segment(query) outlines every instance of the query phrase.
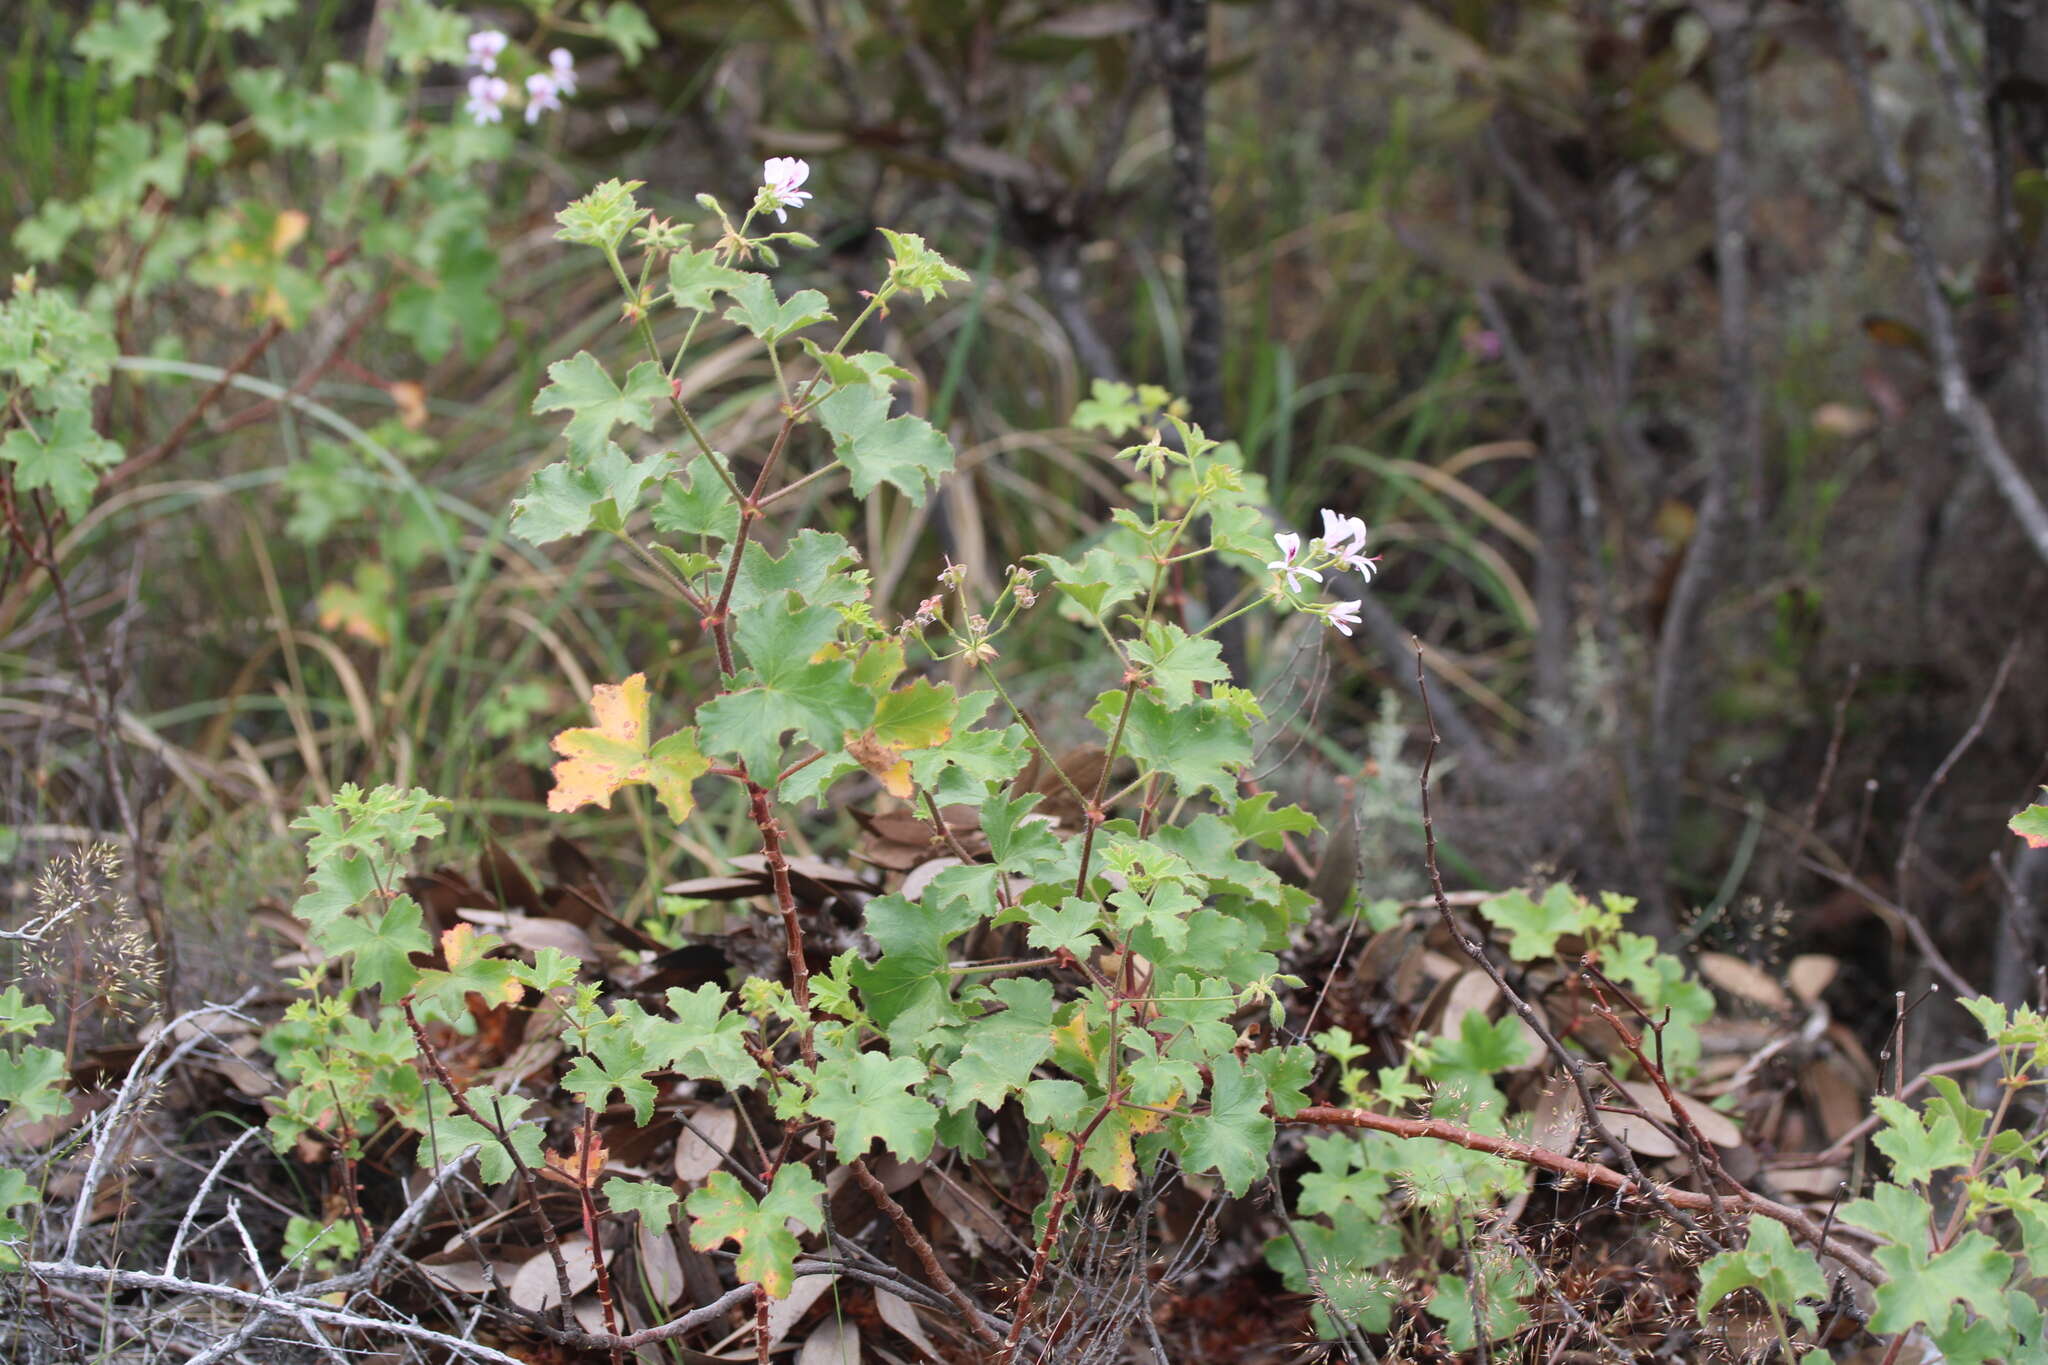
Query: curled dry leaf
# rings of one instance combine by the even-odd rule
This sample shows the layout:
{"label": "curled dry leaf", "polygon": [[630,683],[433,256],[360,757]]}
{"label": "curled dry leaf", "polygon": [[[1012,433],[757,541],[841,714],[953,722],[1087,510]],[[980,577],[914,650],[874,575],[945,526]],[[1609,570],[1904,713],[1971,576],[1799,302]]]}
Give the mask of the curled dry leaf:
{"label": "curled dry leaf", "polygon": [[1830,954],[1802,954],[1793,959],[1786,971],[1787,983],[1793,994],[1803,1003],[1810,1007],[1816,1005],[1839,973],[1841,961]]}
{"label": "curled dry leaf", "polygon": [[571,1304],[571,1313],[577,1323],[585,1332],[602,1333],[608,1329],[602,1305],[594,1294],[580,1294]]}
{"label": "curled dry leaf", "polygon": [[827,1316],[812,1332],[797,1355],[797,1365],[858,1365],[862,1358],[860,1333],[856,1324],[847,1320]]}
{"label": "curled dry leaf", "polygon": [[768,1336],[771,1349],[783,1340],[816,1302],[837,1280],[837,1275],[803,1275],[795,1278],[788,1296],[770,1302],[768,1310]]}
{"label": "curled dry leaf", "polygon": [[530,953],[545,948],[550,948],[586,963],[595,962],[599,956],[591,939],[584,929],[561,919],[514,916],[507,924],[503,933],[508,942]]}
{"label": "curled dry leaf", "polygon": [[881,1159],[870,1162],[870,1170],[882,1184],[886,1192],[893,1195],[918,1182],[926,1171],[926,1164],[921,1161],[904,1161],[891,1154],[885,1154]]}
{"label": "curled dry leaf", "polygon": [[1007,1235],[1007,1228],[978,1198],[940,1171],[932,1171],[924,1178],[923,1187],[927,1197],[955,1235],[959,1237],[971,1256],[979,1256],[985,1246],[1013,1243],[1016,1239]]}
{"label": "curled dry leaf", "polygon": [[1653,1123],[1643,1118],[1604,1111],[1601,1117],[1607,1129],[1616,1139],[1626,1145],[1638,1156],[1654,1159],[1663,1159],[1678,1156],[1679,1146]]}
{"label": "curled dry leaf", "polygon": [[641,1219],[636,1239],[636,1249],[640,1273],[644,1279],[646,1291],[663,1307],[673,1305],[682,1295],[686,1287],[683,1269],[672,1232],[666,1231],[656,1233]]}
{"label": "curled dry leaf", "polygon": [[[724,1164],[719,1149],[730,1151],[738,1129],[738,1115],[730,1105],[708,1105],[689,1115],[691,1127],[685,1127],[678,1139],[674,1160],[674,1172],[679,1179],[694,1184],[702,1181]],[[705,1141],[707,1137],[717,1144],[716,1148]]]}
{"label": "curled dry leaf", "polygon": [[[544,1246],[532,1254],[514,1272],[508,1291],[513,1303],[534,1312],[546,1311],[560,1301],[558,1279],[553,1260]],[[559,1247],[565,1262],[572,1294],[578,1295],[595,1284],[596,1274],[588,1239],[578,1237],[563,1240]]]}
{"label": "curled dry leaf", "polygon": [[1549,1080],[1539,1096],[1532,1112],[1532,1122],[1528,1137],[1531,1142],[1554,1151],[1570,1152],[1574,1149],[1584,1124],[1584,1109],[1574,1086],[1561,1074]]}
{"label": "curled dry leaf", "polygon": [[1699,955],[1697,966],[1700,974],[1715,986],[1730,995],[1775,1012],[1791,1012],[1793,1000],[1775,979],[1754,964],[1725,953],[1707,952]]}
{"label": "curled dry leaf", "polygon": [[[1744,1140],[1740,1129],[1726,1116],[1693,1097],[1681,1093],[1677,1096],[1680,1106],[1702,1137],[1715,1146],[1723,1148],[1738,1148]],[[1673,1123],[1671,1108],[1655,1084],[1647,1081],[1623,1082],[1622,1087],[1636,1104],[1646,1112]]]}
{"label": "curled dry leaf", "polygon": [[466,1248],[421,1259],[419,1265],[423,1272],[438,1285],[455,1292],[476,1295],[485,1294],[510,1283],[519,1268],[515,1263],[492,1261],[488,1274],[485,1266]]}
{"label": "curled dry leaf", "polygon": [[961,860],[952,856],[945,856],[921,863],[908,872],[898,892],[904,899],[915,902],[921,899],[922,894],[936,876],[947,868],[961,865]]}
{"label": "curled dry leaf", "polygon": [[876,1307],[881,1319],[906,1340],[915,1345],[927,1360],[936,1360],[940,1358],[911,1304],[888,1290],[877,1288],[875,1292]]}
{"label": "curled dry leaf", "polygon": [[1819,1200],[1832,1200],[1848,1176],[1844,1167],[1831,1166],[1799,1167],[1770,1170],[1767,1174],[1768,1184],[1784,1194],[1797,1195]]}

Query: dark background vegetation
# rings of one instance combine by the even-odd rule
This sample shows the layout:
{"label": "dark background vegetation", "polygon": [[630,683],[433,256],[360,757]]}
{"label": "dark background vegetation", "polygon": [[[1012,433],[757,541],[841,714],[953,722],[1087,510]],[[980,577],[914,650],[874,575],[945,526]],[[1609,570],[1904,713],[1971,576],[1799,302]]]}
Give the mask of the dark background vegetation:
{"label": "dark background vegetation", "polygon": [[[457,534],[452,555],[404,553],[421,528],[393,489],[335,479],[313,434],[216,410],[171,459],[115,486],[64,544],[65,577],[121,716],[123,771],[195,997],[268,959],[249,912],[293,894],[300,860],[285,823],[344,780],[416,782],[456,801],[455,843],[495,836],[535,857],[555,823],[538,812],[546,736],[578,717],[587,686],[697,642],[608,551],[538,556],[507,540],[502,513],[553,435],[526,414],[542,366],[612,327],[612,281],[551,241],[553,211],[605,175],[640,177],[658,211],[691,219],[700,188],[745,203],[765,155],[808,157],[817,197],[801,216],[826,249],[789,264],[840,297],[874,280],[878,223],[921,233],[976,276],[947,306],[892,317],[886,342],[919,363],[918,405],[955,436],[965,473],[924,511],[840,499],[799,513],[841,524],[906,611],[947,554],[990,583],[1025,553],[1085,545],[1115,493],[1114,444],[1065,426],[1096,376],[1166,384],[1267,476],[1282,520],[1311,529],[1322,506],[1363,514],[1385,561],[1356,640],[1264,624],[1235,646],[1287,725],[1270,780],[1328,813],[1371,895],[1419,886],[1412,778],[1422,735],[1410,634],[1434,671],[1450,871],[1465,884],[1506,885],[1541,870],[1638,895],[1663,932],[1766,960],[1808,949],[1851,958],[1837,989],[1874,1035],[1925,970],[1902,915],[1918,916],[1961,977],[2014,999],[2030,992],[2040,888],[2003,825],[2042,780],[2048,523],[2030,489],[2048,488],[2048,318],[2037,238],[2048,202],[2048,18],[2002,0],[1671,4],[1602,0],[1268,0],[1264,3],[650,0],[660,45],[635,67],[593,66],[562,127],[494,169],[505,338],[425,367],[384,326],[385,296],[347,297],[267,350],[252,371],[370,423],[425,404],[402,454]],[[15,886],[79,832],[120,826],[48,586],[13,572],[0,599],[0,855]],[[98,121],[121,112],[68,54],[85,5],[7,5],[0,243],[43,197],[78,194]],[[197,290],[161,295],[126,326],[130,344],[226,364],[256,330],[243,309]],[[1047,613],[1004,647],[1051,730],[1078,733],[1086,646]],[[628,889],[694,874],[724,850],[658,836],[632,815],[577,827]],[[263,61],[311,72],[373,35],[377,5],[309,4]],[[773,415],[751,360],[705,379],[734,444]],[[176,420],[132,385],[107,398],[132,454]],[[122,266],[75,252],[44,273],[82,284]],[[312,177],[267,189],[318,216],[323,187]]]}

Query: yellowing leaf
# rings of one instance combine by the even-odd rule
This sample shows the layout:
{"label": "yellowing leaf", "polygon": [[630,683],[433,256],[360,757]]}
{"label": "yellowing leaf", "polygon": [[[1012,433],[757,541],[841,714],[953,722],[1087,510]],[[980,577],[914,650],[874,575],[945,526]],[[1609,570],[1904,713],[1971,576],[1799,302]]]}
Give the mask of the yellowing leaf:
{"label": "yellowing leaf", "polygon": [[274,254],[281,257],[289,253],[305,236],[310,225],[310,220],[307,214],[299,210],[283,210],[278,215],[271,229],[271,246]]}
{"label": "yellowing leaf", "polygon": [[899,799],[908,800],[913,794],[909,759],[897,748],[879,740],[871,731],[846,741],[847,754],[879,781],[889,794]]}
{"label": "yellowing leaf", "polygon": [[565,813],[590,803],[609,810],[611,796],[625,785],[650,783],[672,819],[682,823],[694,807],[690,783],[709,769],[709,762],[698,750],[695,729],[683,729],[649,746],[647,739],[649,701],[644,674],[634,674],[619,685],[597,684],[590,702],[597,723],[594,727],[565,730],[551,741],[563,760],[553,767],[555,786],[548,796],[548,809]]}
{"label": "yellowing leaf", "polygon": [[491,1003],[515,1003],[522,998],[524,988],[511,974],[510,964],[487,960],[488,954],[504,943],[496,935],[480,934],[474,925],[463,922],[443,932],[440,941],[449,976]]}
{"label": "yellowing leaf", "polygon": [[[1137,1172],[1134,1145],[1135,1138],[1157,1130],[1164,1124],[1166,1116],[1148,1109],[1120,1106],[1097,1125],[1082,1153],[1082,1168],[1113,1189],[1127,1192],[1135,1188]],[[1072,1151],[1074,1136],[1050,1130],[1041,1138],[1041,1145],[1056,1163],[1063,1165]]]}
{"label": "yellowing leaf", "polygon": [[884,694],[878,705],[873,726],[863,733],[846,740],[846,753],[878,780],[893,797],[909,800],[913,790],[906,750],[930,748],[944,743],[951,738],[960,703],[949,685],[936,685],[920,679],[901,689]]}

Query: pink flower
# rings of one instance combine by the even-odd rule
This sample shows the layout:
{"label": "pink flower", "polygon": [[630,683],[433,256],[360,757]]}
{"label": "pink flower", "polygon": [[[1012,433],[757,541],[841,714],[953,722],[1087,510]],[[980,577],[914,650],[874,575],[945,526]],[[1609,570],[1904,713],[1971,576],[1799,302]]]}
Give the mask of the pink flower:
{"label": "pink flower", "polygon": [[765,162],[763,174],[763,192],[768,204],[773,207],[778,221],[786,221],[785,208],[802,207],[812,194],[799,188],[807,179],[809,168],[806,161],[795,158],[771,158]]}
{"label": "pink flower", "polygon": [[1491,361],[1499,358],[1503,348],[1500,334],[1490,329],[1480,329],[1463,333],[1460,340],[1469,357],[1481,361]]}
{"label": "pink flower", "polygon": [[483,30],[471,34],[468,40],[470,64],[486,72],[495,72],[498,57],[507,47],[509,41],[505,33],[495,30]]}
{"label": "pink flower", "polygon": [[1343,515],[1328,509],[1323,509],[1324,534],[1321,539],[1325,550],[1334,555],[1341,566],[1359,572],[1370,582],[1376,570],[1376,559],[1363,553],[1368,533],[1366,525],[1360,518]]}
{"label": "pink flower", "polygon": [[566,48],[556,47],[549,52],[549,60],[553,82],[556,89],[562,96],[573,96],[577,90],[577,79],[573,57]]}
{"label": "pink flower", "polygon": [[1326,549],[1341,557],[1348,548],[1363,548],[1367,533],[1365,523],[1359,518],[1347,516],[1326,508],[1321,511],[1324,528],[1322,539]]}
{"label": "pink flower", "polygon": [[1352,628],[1359,624],[1362,601],[1354,601],[1331,603],[1325,616],[1329,624],[1347,637],[1353,634]]}
{"label": "pink flower", "polygon": [[507,82],[495,76],[478,75],[471,78],[468,84],[469,95],[464,108],[479,126],[501,122],[503,117],[502,103],[510,91]]}
{"label": "pink flower", "polygon": [[1281,533],[1274,536],[1282,555],[1280,559],[1269,563],[1267,567],[1286,576],[1289,591],[1297,593],[1300,589],[1300,579],[1305,577],[1320,583],[1323,576],[1318,572],[1301,565],[1301,537],[1295,533]]}
{"label": "pink flower", "polygon": [[544,73],[536,73],[529,76],[525,83],[528,96],[524,120],[529,124],[535,124],[543,112],[560,110],[562,106],[556,83],[552,77]]}

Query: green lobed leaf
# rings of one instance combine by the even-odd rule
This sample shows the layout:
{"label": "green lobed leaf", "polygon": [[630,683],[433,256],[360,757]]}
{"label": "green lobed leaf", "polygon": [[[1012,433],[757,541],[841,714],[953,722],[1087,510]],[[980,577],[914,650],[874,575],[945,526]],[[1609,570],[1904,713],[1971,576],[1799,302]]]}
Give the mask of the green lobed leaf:
{"label": "green lobed leaf", "polygon": [[[654,526],[667,535],[704,536],[727,542],[737,535],[740,510],[729,489],[701,454],[692,458],[685,475],[664,480],[659,499],[650,513]],[[750,561],[756,557],[751,552],[742,563],[742,585]]]}
{"label": "green lobed leaf", "polygon": [[1050,1054],[1053,1044],[1055,1001],[1051,982],[1016,977],[991,983],[986,996],[1001,1008],[971,1020],[961,1034],[963,1052],[947,1072],[951,1083],[945,1107],[957,1111],[978,1102],[992,1110],[999,1109],[1010,1095],[1024,1088],[1037,1066]]}
{"label": "green lobed leaf", "polygon": [[968,280],[968,273],[952,265],[939,254],[928,247],[921,236],[878,228],[889,244],[892,256],[889,283],[899,288],[917,290],[924,302],[944,294],[948,283]]}
{"label": "green lobed leaf", "polygon": [[12,1215],[16,1210],[40,1203],[40,1194],[29,1180],[25,1172],[9,1167],[0,1167],[0,1243],[19,1242],[28,1236],[29,1229]]}
{"label": "green lobed leaf", "polygon": [[1275,1132],[1274,1120],[1264,1112],[1268,1092],[1262,1077],[1233,1058],[1220,1059],[1212,1068],[1213,1081],[1207,1113],[1197,1117],[1175,1121],[1175,1138],[1184,1166],[1191,1171],[1215,1170],[1233,1196],[1243,1196],[1268,1169]]}
{"label": "green lobed leaf", "polygon": [[938,1112],[929,1101],[908,1091],[928,1078],[926,1066],[914,1058],[863,1051],[846,1064],[833,1066],[820,1074],[812,1112],[836,1126],[836,1149],[843,1161],[865,1156],[876,1138],[903,1160],[920,1161],[931,1151]]}
{"label": "green lobed leaf", "polygon": [[715,1079],[729,1091],[758,1083],[762,1070],[746,1046],[747,1018],[729,1009],[725,990],[708,982],[692,991],[673,986],[665,994],[673,1019],[650,1018],[640,1033],[650,1052],[679,1074],[696,1079]]}
{"label": "green lobed leaf", "polygon": [[425,930],[422,908],[408,895],[395,896],[379,918],[346,914],[333,917],[311,934],[312,941],[326,956],[350,959],[350,980],[357,988],[376,986],[385,1002],[395,1002],[412,991],[420,975],[411,962],[412,953],[428,953],[434,945]]}
{"label": "green lobed leaf", "polygon": [[858,555],[842,535],[805,528],[792,537],[780,556],[770,553],[766,546],[751,546],[742,558],[730,605],[736,617],[743,617],[765,604],[780,605],[787,594],[794,593],[806,607],[864,601],[867,593],[867,573],[848,571],[858,560]]}
{"label": "green lobed leaf", "polygon": [[679,1197],[671,1186],[652,1181],[612,1178],[605,1181],[601,1188],[610,1210],[615,1214],[638,1213],[649,1231],[657,1235],[666,1233],[672,1221]]}
{"label": "green lobed leaf", "polygon": [[1131,659],[1147,670],[1149,681],[1158,688],[1168,707],[1178,709],[1192,704],[1196,686],[1230,681],[1230,670],[1222,660],[1220,643],[1212,639],[1192,637],[1176,625],[1147,620],[1141,638],[1128,645]]}
{"label": "green lobed leaf", "polygon": [[120,0],[112,17],[99,17],[82,30],[74,42],[74,50],[82,57],[107,64],[110,80],[119,87],[158,70],[160,48],[173,29],[170,20],[156,4],[140,4],[133,0]]}
{"label": "green lobed leaf", "polygon": [[69,1111],[70,1104],[64,1092],[69,1075],[62,1052],[30,1044],[14,1049],[0,1049],[0,1099],[11,1106],[7,1116],[12,1120],[32,1122],[57,1117]]}
{"label": "green lobed leaf", "polygon": [[1529,1061],[1528,1045],[1520,1018],[1511,1013],[1492,1023],[1478,1010],[1467,1010],[1460,1019],[1457,1037],[1432,1039],[1418,1060],[1417,1071],[1433,1080],[1448,1081],[1460,1076],[1487,1081],[1499,1073]]}
{"label": "green lobed leaf", "polygon": [[2001,1329],[2011,1321],[2004,1293],[2015,1262],[1986,1234],[1972,1229],[1940,1255],[1929,1257],[1923,1247],[1890,1244],[1878,1247],[1872,1256],[1891,1279],[1875,1289],[1877,1307],[1868,1324],[1873,1332],[1900,1333],[1922,1324],[1939,1328],[1949,1322],[1952,1306],[1958,1303]]}
{"label": "green lobed leaf", "polygon": [[1937,1170],[1968,1167],[1976,1154],[1973,1145],[1965,1139],[1953,1114],[1930,1107],[1926,1119],[1903,1103],[1886,1095],[1873,1098],[1873,1112],[1887,1124],[1873,1137],[1873,1144],[1891,1160],[1894,1179],[1902,1183],[1926,1184]]}
{"label": "green lobed leaf", "polygon": [[636,1124],[648,1124],[659,1092],[646,1075],[663,1065],[641,1041],[641,1021],[622,1008],[613,1018],[585,1033],[586,1049],[562,1077],[562,1088],[593,1108],[602,1109],[616,1090],[633,1110]]}
{"label": "green lobed leaf", "polygon": [[1076,620],[1089,621],[1101,619],[1109,608],[1133,599],[1146,590],[1146,580],[1137,567],[1127,559],[1099,546],[1090,550],[1075,563],[1056,555],[1042,553],[1028,557],[1052,572],[1054,585],[1062,592],[1069,605],[1062,612]]}
{"label": "green lobed leaf", "polygon": [[1541,901],[1534,900],[1520,887],[1482,901],[1478,911],[1485,920],[1510,932],[1508,951],[1516,961],[1525,962],[1553,956],[1560,937],[1584,929],[1584,904],[1565,883],[1556,883],[1548,888]]}
{"label": "green lobed leaf", "polygon": [[0,992],[0,1037],[16,1034],[31,1035],[55,1022],[52,1013],[44,1006],[27,1002],[20,987],[17,983]]}
{"label": "green lobed leaf", "polygon": [[59,508],[74,521],[87,511],[100,480],[100,470],[120,462],[122,447],[94,432],[88,408],[64,408],[45,424],[47,437],[28,424],[7,433],[0,443],[0,459],[14,464],[14,486],[25,493],[47,488]]}
{"label": "green lobed leaf", "polygon": [[834,453],[849,471],[853,494],[864,499],[885,481],[902,491],[916,505],[922,505],[928,490],[953,468],[954,454],[950,441],[922,418],[908,415],[890,417],[890,399],[870,388],[844,388],[819,401],[814,412],[833,439]]}
{"label": "green lobed leaf", "polygon": [[514,1157],[532,1167],[542,1165],[541,1152],[546,1131],[541,1123],[523,1119],[534,1101],[524,1096],[502,1092],[489,1085],[471,1085],[464,1093],[464,1099],[483,1120],[481,1124],[456,1111],[452,1101],[437,1088],[429,1112],[410,1125],[423,1134],[417,1156],[422,1167],[435,1167],[475,1147],[481,1176],[487,1185],[503,1184],[518,1172]]}
{"label": "green lobed leaf", "polygon": [[602,364],[586,350],[551,365],[548,370],[550,384],[536,397],[531,410],[536,414],[566,410],[573,414],[564,431],[574,453],[586,457],[600,452],[613,428],[621,423],[644,431],[652,428],[652,404],[667,399],[670,387],[659,366],[650,361],[641,361],[630,370],[624,387],[614,383]]}
{"label": "green lobed leaf", "polygon": [[594,24],[600,35],[617,49],[628,69],[634,67],[646,52],[658,46],[659,36],[641,8],[628,0],[613,0],[609,4],[601,6],[594,0],[586,0],[582,11],[586,22]]}
{"label": "green lobed leaf", "polygon": [[801,338],[800,344],[808,357],[818,364],[827,383],[833,387],[863,387],[885,397],[892,393],[895,383],[910,383],[914,377],[885,354],[878,352],[863,352],[849,357],[833,351],[826,351],[808,338]]}
{"label": "green lobed leaf", "polygon": [[831,607],[814,605],[794,609],[767,602],[740,618],[734,632],[737,647],[751,665],[736,679],[737,689],[704,704],[698,711],[701,744],[707,753],[739,755],[759,781],[770,782],[779,770],[784,735],[790,731],[819,748],[838,749],[844,732],[866,728],[874,713],[875,699],[853,681],[851,662],[837,656],[813,660],[835,640],[841,617]]}
{"label": "green lobed leaf", "polygon": [[1713,1256],[1700,1267],[1700,1287],[1696,1309],[1699,1322],[1707,1324],[1712,1308],[1732,1293],[1745,1288],[1755,1290],[1772,1308],[1795,1315],[1811,1332],[1817,1325],[1817,1313],[1805,1300],[1825,1300],[1828,1296],[1827,1284],[1812,1253],[1794,1246],[1784,1226],[1771,1218],[1755,1217],[1750,1221],[1745,1249],[1725,1251]]}
{"label": "green lobed leaf", "polygon": [[786,300],[778,300],[768,276],[749,272],[734,272],[739,278],[725,289],[733,301],[725,316],[771,346],[781,339],[804,328],[832,318],[825,296],[817,290],[807,289],[799,291]]}
{"label": "green lobed leaf", "polygon": [[1101,906],[1094,901],[1073,897],[1062,897],[1058,887],[1035,888],[1019,900],[1019,909],[1029,925],[1026,936],[1028,946],[1050,953],[1065,951],[1081,958],[1100,945],[1094,931],[1101,925]]}
{"label": "green lobed leaf", "polygon": [[1477,1261],[1470,1282],[1462,1275],[1447,1274],[1439,1277],[1427,1310],[1446,1325],[1445,1339],[1454,1352],[1473,1352],[1482,1333],[1489,1343],[1514,1337],[1531,1319],[1519,1300],[1536,1291],[1535,1271],[1522,1259],[1496,1254],[1481,1256],[1474,1252]]}
{"label": "green lobed leaf", "polygon": [[1314,815],[1299,806],[1274,807],[1276,793],[1262,792],[1232,804],[1227,816],[1228,822],[1240,838],[1266,850],[1278,850],[1284,846],[1285,836],[1293,834],[1309,835],[1320,832],[1322,827]]}
{"label": "green lobed leaf", "polygon": [[718,251],[712,249],[698,250],[685,247],[671,256],[668,266],[668,279],[671,299],[679,308],[708,313],[714,306],[714,295],[722,293],[732,297],[748,278],[759,279],[763,277],[732,269],[720,263]]}
{"label": "green lobed leaf", "polygon": [[593,528],[618,532],[638,505],[646,486],[661,478],[671,458],[661,452],[634,463],[616,443],[609,442],[582,467],[565,460],[539,469],[513,504],[512,529],[532,545],[543,545]]}
{"label": "green lobed leaf", "polygon": [[[1133,697],[1123,733],[1123,747],[1145,770],[1164,772],[1189,796],[1207,788],[1224,801],[1235,799],[1239,775],[1252,756],[1250,728],[1242,713],[1227,702],[1205,697],[1177,710],[1142,692]],[[1108,736],[1115,732],[1124,694],[1114,691],[1104,693],[1086,717]]]}

